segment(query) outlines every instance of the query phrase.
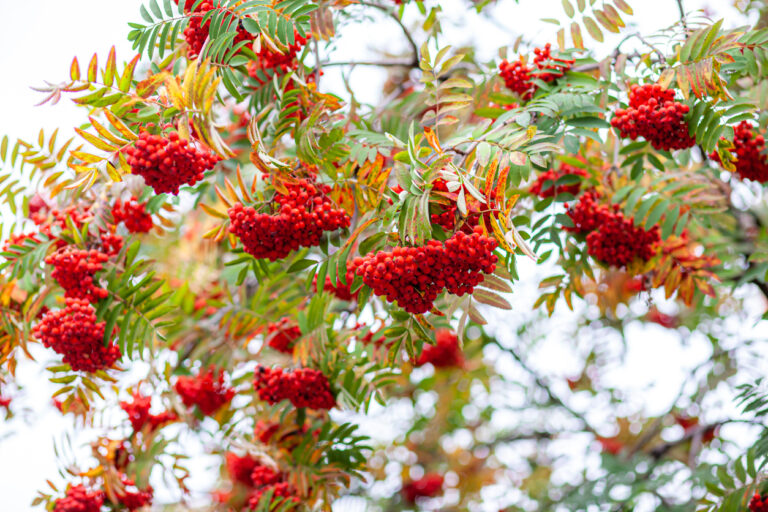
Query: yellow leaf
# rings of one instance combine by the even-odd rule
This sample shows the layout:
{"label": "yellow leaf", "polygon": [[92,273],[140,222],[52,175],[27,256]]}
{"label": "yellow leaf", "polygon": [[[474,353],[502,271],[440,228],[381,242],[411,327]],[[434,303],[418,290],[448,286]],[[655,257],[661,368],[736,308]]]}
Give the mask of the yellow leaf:
{"label": "yellow leaf", "polygon": [[75,131],[83,138],[97,148],[106,151],[110,152],[114,152],[119,149],[119,146],[115,146],[110,144],[95,136],[78,128],[75,128]]}
{"label": "yellow leaf", "polygon": [[79,64],[77,58],[73,58],[70,69],[70,76],[73,81],[78,81],[80,78],[80,73]]}

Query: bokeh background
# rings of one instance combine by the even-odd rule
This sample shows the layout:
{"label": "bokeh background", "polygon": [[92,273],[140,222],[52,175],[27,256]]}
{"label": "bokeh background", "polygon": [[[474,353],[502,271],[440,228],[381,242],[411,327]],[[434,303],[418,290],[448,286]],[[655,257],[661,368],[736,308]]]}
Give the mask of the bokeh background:
{"label": "bokeh background", "polygon": [[[0,0],[0,135],[33,139],[42,127],[47,132],[57,128],[67,137],[86,117],[65,98],[57,105],[34,106],[43,98],[29,87],[66,80],[73,55],[86,62],[95,51],[103,60],[111,46],[116,45],[118,60],[128,60],[133,54],[125,38],[128,21],[139,19],[139,0],[25,0]],[[87,454],[88,431],[76,434],[70,417],[62,417],[51,403],[52,388],[43,369],[51,354],[39,349],[33,352],[39,362],[20,364],[18,376],[19,390],[13,389],[15,419],[0,424],[0,510],[10,512],[28,510],[37,490],[45,489],[46,478],[60,485],[64,481],[58,474],[54,445],[68,457]],[[702,336],[689,336],[687,331],[665,329],[659,325],[635,323],[627,327],[624,341],[617,341],[616,357],[600,377],[602,385],[614,386],[625,394],[627,411],[642,410],[649,415],[666,411],[692,369],[711,356],[711,344]],[[510,299],[514,311],[490,313],[491,327],[505,343],[520,345],[526,341],[517,338],[517,328],[524,323],[535,325],[531,337],[539,340],[527,354],[529,364],[567,391],[565,378],[580,370],[579,341],[573,336],[576,319],[595,314],[594,305],[582,305],[572,314],[559,306],[552,321],[531,312],[538,280],[548,272],[526,261],[519,270],[522,278]],[[481,17],[471,11],[468,0],[439,0],[444,12],[442,44],[473,45],[484,60],[498,60],[498,48],[512,45],[520,35],[524,43],[541,44],[555,41],[556,27],[540,20],[546,17],[564,17],[559,0],[500,0]],[[378,16],[342,28],[342,37],[325,50],[331,61],[341,61],[392,58],[409,50],[400,30],[391,20]],[[386,71],[364,66],[353,68],[327,68],[320,87],[348,99],[346,79],[359,102],[375,104],[381,100]],[[664,28],[680,19],[676,0],[629,0],[636,13],[629,20],[644,35]],[[725,330],[745,338],[764,336],[768,326],[758,321],[766,304],[756,295],[753,309],[734,313]],[[358,419],[374,437],[385,440],[399,434],[398,414],[406,414],[395,405],[391,410],[374,410],[370,417]],[[188,485],[203,492],[211,487],[214,476],[205,446],[192,443],[186,447],[193,456],[191,467],[196,468]],[[736,19],[736,11],[728,0],[684,0],[686,11],[701,9],[714,18]],[[523,373],[510,357],[489,350],[486,358],[512,380]],[[750,430],[742,425],[726,425],[721,435],[749,443]],[[724,393],[712,406],[712,417],[734,413],[730,395]],[[609,35],[604,43],[592,46],[599,57],[611,52],[619,36]],[[104,427],[121,423],[120,411],[107,411],[103,418]],[[592,406],[585,413],[599,425],[606,412]],[[155,482],[157,501],[175,499],[172,493],[162,493],[163,482]],[[754,359],[754,375],[764,374],[767,368],[759,357]],[[513,404],[525,399],[510,390],[504,397]],[[339,505],[338,510],[355,510],[361,508],[351,501]],[[501,416],[494,421],[518,424],[519,418]],[[575,397],[573,407],[590,407]],[[409,24],[409,12],[416,6],[407,6],[405,24]],[[494,453],[501,459],[515,454]],[[623,48],[628,51],[634,45],[630,40]],[[606,330],[602,335],[608,338],[616,334]]]}

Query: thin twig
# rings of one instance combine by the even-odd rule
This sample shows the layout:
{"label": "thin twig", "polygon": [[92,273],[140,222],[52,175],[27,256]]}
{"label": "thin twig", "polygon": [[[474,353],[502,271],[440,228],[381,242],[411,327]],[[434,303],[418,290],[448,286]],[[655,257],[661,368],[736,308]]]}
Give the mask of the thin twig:
{"label": "thin twig", "polygon": [[683,4],[683,0],[676,0],[679,10],[681,23],[687,34],[688,29],[686,21],[685,10]]}
{"label": "thin twig", "polygon": [[597,436],[596,431],[589,423],[583,414],[573,409],[565,403],[552,391],[547,382],[532,369],[513,348],[504,346],[498,343],[497,344],[501,349],[511,354],[512,356],[524,370],[532,376],[537,386],[545,391],[551,403],[552,403],[563,409],[582,422],[585,430]]}
{"label": "thin twig", "polygon": [[389,8],[381,5],[362,1],[358,3],[361,5],[378,9],[384,12],[398,24],[406,37],[412,50],[413,57],[409,67],[418,67],[419,61],[419,48],[410,32],[399,17]]}

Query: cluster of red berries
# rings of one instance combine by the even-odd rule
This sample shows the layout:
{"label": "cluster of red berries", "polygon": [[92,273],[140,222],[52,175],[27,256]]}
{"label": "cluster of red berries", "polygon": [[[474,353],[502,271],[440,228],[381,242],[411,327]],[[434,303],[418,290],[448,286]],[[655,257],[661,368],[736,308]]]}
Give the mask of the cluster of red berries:
{"label": "cluster of red berries", "polygon": [[66,491],[65,497],[57,499],[54,505],[53,512],[100,512],[104,499],[104,493],[101,491],[89,491],[81,484],[69,487]]}
{"label": "cluster of red berries", "polygon": [[277,483],[261,487],[255,490],[251,495],[248,502],[248,508],[254,510],[258,508],[263,495],[272,490],[271,500],[274,502],[281,500],[281,506],[288,508],[292,508],[300,503],[300,499],[295,494],[295,489],[288,482],[277,482]]}
{"label": "cluster of red berries", "polygon": [[230,403],[236,392],[225,383],[225,374],[223,370],[218,371],[212,366],[206,371],[201,370],[196,376],[180,376],[175,385],[175,390],[187,407],[197,406],[204,415],[210,416],[214,414],[225,405]]}
{"label": "cluster of red berries", "polygon": [[108,291],[94,284],[94,275],[103,268],[103,264],[110,259],[108,255],[95,249],[87,250],[68,246],[48,256],[44,262],[54,267],[51,275],[65,291],[65,297],[86,300],[93,303],[108,297]]}
{"label": "cluster of red berries", "polygon": [[151,407],[151,397],[144,396],[137,392],[132,395],[132,402],[122,401],[118,405],[126,412],[134,432],[138,432],[142,430],[145,425],[149,425],[149,433],[161,427],[170,422],[176,421],[178,418],[176,414],[169,411],[165,411],[159,414],[152,414],[149,412]]}
{"label": "cluster of red berries", "polygon": [[23,246],[26,240],[30,240],[34,243],[40,243],[36,233],[28,233],[26,234],[11,234],[7,240],[3,243],[2,250],[4,252],[9,252],[15,254],[19,253],[15,250],[10,247],[14,245],[19,246]]}
{"label": "cluster of red berries", "polygon": [[192,185],[203,179],[204,172],[212,168],[221,159],[211,151],[196,147],[189,141],[180,139],[177,132],[171,132],[167,137],[159,135],[153,135],[145,130],[140,135],[134,146],[126,148],[127,162],[131,167],[132,173],[140,175],[144,178],[146,184],[152,187],[156,193],[165,193],[178,194],[180,185]]}
{"label": "cluster of red berries", "polygon": [[327,378],[321,371],[307,368],[302,368],[286,371],[281,367],[270,368],[259,365],[254,372],[254,388],[258,394],[260,399],[269,403],[274,404],[287,399],[297,408],[306,407],[313,409],[332,409],[336,403]]}
{"label": "cluster of red berries", "polygon": [[581,187],[581,181],[564,185],[556,185],[556,181],[564,176],[580,176],[585,178],[589,176],[587,172],[583,169],[566,163],[562,163],[558,171],[551,169],[539,175],[530,189],[531,194],[535,195],[541,198],[555,197],[557,194],[566,193],[576,196],[579,192]]}
{"label": "cluster of red berries", "polygon": [[288,185],[288,194],[276,194],[272,202],[278,213],[272,214],[260,213],[252,207],[237,203],[228,211],[231,222],[230,232],[239,237],[243,244],[245,251],[256,258],[266,258],[272,261],[286,257],[290,252],[303,247],[319,246],[323,232],[349,227],[350,219],[344,210],[335,208],[326,194],[330,192],[330,186],[314,184],[314,178],[300,180],[297,184]]}
{"label": "cluster of red berries", "polygon": [[130,511],[134,511],[152,503],[153,495],[153,488],[149,485],[144,489],[140,489],[136,486],[134,481],[123,477],[122,482],[123,488],[121,492],[117,493],[117,499],[124,507]]}
{"label": "cluster of red berries", "polygon": [[298,505],[299,499],[295,496],[296,492],[291,485],[284,481],[284,475],[278,471],[263,464],[249,455],[241,456],[229,451],[225,457],[227,470],[233,481],[251,490],[248,499],[248,508],[253,509],[257,508],[262,495],[271,490],[273,499],[278,498],[287,498]]}
{"label": "cluster of red berries", "polygon": [[[765,140],[763,135],[754,132],[751,124],[747,121],[741,121],[734,129],[734,146],[730,151],[736,159],[734,163],[736,169],[736,173],[742,178],[764,183],[768,183],[768,159],[764,153],[765,149]],[[709,156],[718,162],[721,161],[716,151]]]}
{"label": "cluster of red berries", "polygon": [[152,216],[146,210],[146,203],[139,203],[137,197],[133,197],[128,201],[124,202],[119,199],[115,202],[112,208],[112,214],[116,224],[123,222],[130,233],[148,233],[153,227]]}
{"label": "cluster of red berries", "polygon": [[[346,269],[345,278],[347,284],[343,284],[340,279],[337,278],[337,283],[334,287],[329,276],[326,276],[325,280],[324,291],[329,292],[341,300],[350,301],[357,298],[359,291],[358,289],[353,293],[351,289],[356,273],[355,261],[348,261]],[[313,290],[317,293],[317,276],[314,277],[313,284]]]}
{"label": "cluster of red berries", "polygon": [[421,478],[410,482],[402,487],[402,493],[405,500],[413,505],[419,497],[435,497],[441,493],[444,480],[441,474],[433,473],[428,473]]}
{"label": "cluster of red berries", "polygon": [[432,239],[423,247],[395,247],[391,253],[382,251],[355,259],[356,271],[377,296],[385,296],[389,302],[395,302],[406,311],[415,314],[425,313],[431,309],[438,295],[445,289],[456,295],[471,294],[476,286],[483,280],[483,273],[489,274],[494,271],[497,259],[493,252],[497,245],[496,240],[483,235],[479,227],[470,235],[460,231],[443,243]]}
{"label": "cluster of red berries", "polygon": [[100,235],[100,241],[103,252],[105,252],[109,257],[115,256],[119,253],[123,246],[124,241],[122,236],[109,232],[102,232]]}
{"label": "cluster of red berries", "polygon": [[768,512],[768,495],[764,496],[757,492],[756,491],[749,503],[749,508],[750,512]]}
{"label": "cluster of red berries", "polygon": [[103,342],[105,331],[105,322],[97,322],[95,309],[86,299],[80,299],[68,298],[64,309],[47,312],[41,321],[34,327],[33,332],[46,348],[51,348],[56,352],[63,355],[63,361],[71,366],[74,371],[81,371],[92,372],[112,366],[121,356],[119,349],[112,341],[106,347]]}
{"label": "cluster of red berries", "polygon": [[273,322],[268,325],[268,329],[267,344],[272,348],[282,353],[293,354],[293,344],[301,335],[300,329],[293,320],[286,317],[277,322]]}
{"label": "cluster of red berries", "polygon": [[436,345],[425,344],[419,357],[414,364],[417,366],[421,366],[430,362],[435,368],[462,367],[464,363],[464,357],[460,347],[457,335],[448,329],[440,329],[435,332],[436,341]]}
{"label": "cluster of red berries", "polygon": [[510,62],[505,59],[499,64],[500,74],[507,88],[520,95],[523,100],[530,100],[538,87],[535,82],[536,79],[549,83],[561,78],[573,65],[575,61],[571,59],[563,59],[552,55],[551,44],[547,43],[544,48],[534,48],[534,66],[529,66],[521,54],[517,61]]}
{"label": "cluster of red berries", "polygon": [[[444,179],[440,178],[433,182],[433,190],[443,197],[447,197],[452,201],[450,205],[437,204],[438,212],[431,215],[431,222],[442,227],[446,231],[450,232],[454,230],[456,226],[456,220],[458,212],[458,207],[455,201],[457,194],[449,191],[447,187],[447,183]],[[480,217],[479,213],[470,212],[461,227],[462,231],[470,235],[476,226],[478,226]]]}
{"label": "cluster of red berries", "polygon": [[[295,42],[287,47],[284,52],[271,48],[266,44],[262,43],[260,50],[257,54],[259,60],[248,62],[247,69],[249,76],[261,84],[265,83],[275,75],[283,75],[296,68],[298,63],[296,57],[308,40],[306,37],[302,37],[297,31],[294,31],[294,36]],[[260,74],[260,71],[266,77],[266,81]]]}
{"label": "cluster of red berries", "polygon": [[[189,48],[187,53],[189,58],[196,58],[200,52],[209,34],[210,16],[203,26],[202,19],[209,11],[214,10],[214,5],[210,0],[206,0],[196,6],[193,12],[194,16],[190,17],[189,22],[183,33]],[[236,35],[231,45],[234,46],[241,42],[253,39],[253,37],[243,26],[238,26]],[[220,6],[218,10],[224,10]]]}
{"label": "cluster of red berries", "polygon": [[641,136],[645,138],[656,150],[666,150],[685,149],[693,146],[696,142],[694,138],[689,135],[688,125],[684,117],[690,110],[689,106],[674,100],[674,90],[664,88],[657,84],[648,84],[644,85],[633,85],[629,92],[629,107],[625,109],[617,109],[610,124],[619,131],[621,137],[628,138],[634,140]]}
{"label": "cluster of red berries", "polygon": [[647,262],[656,254],[660,236],[659,226],[655,226],[649,230],[635,225],[633,219],[625,217],[619,210],[618,205],[609,206],[598,204],[596,200],[598,196],[593,192],[587,192],[580,199],[573,208],[568,208],[567,213],[575,225],[564,229],[574,232],[588,233],[586,237],[588,252],[592,257],[609,265],[622,268],[637,258]]}
{"label": "cluster of red berries", "polygon": [[68,229],[67,219],[71,219],[73,225],[79,230],[90,217],[90,211],[81,212],[75,205],[67,207],[63,210],[53,209],[49,209],[47,205],[39,196],[34,196],[38,198],[33,209],[31,200],[30,205],[30,218],[39,228],[39,233],[50,239],[55,239],[57,249],[68,245],[66,241],[57,237],[53,232],[54,227],[63,230]]}

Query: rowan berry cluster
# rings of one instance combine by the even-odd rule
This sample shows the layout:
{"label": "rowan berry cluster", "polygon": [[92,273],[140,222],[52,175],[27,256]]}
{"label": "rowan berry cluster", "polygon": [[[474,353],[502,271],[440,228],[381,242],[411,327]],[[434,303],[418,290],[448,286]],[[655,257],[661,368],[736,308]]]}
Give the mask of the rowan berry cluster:
{"label": "rowan berry cluster", "polygon": [[[227,470],[233,482],[242,485],[250,491],[248,497],[248,508],[256,508],[263,494],[271,490],[273,498],[287,498],[291,501],[298,503],[295,489],[284,481],[284,475],[278,471],[261,463],[261,462],[249,455],[241,456],[229,451],[225,456]],[[225,501],[231,496],[226,496]]]}
{"label": "rowan berry cluster", "polygon": [[629,107],[625,109],[617,109],[610,124],[619,131],[621,137],[634,140],[641,136],[645,138],[656,150],[664,150],[685,149],[693,146],[696,142],[694,138],[689,135],[688,125],[684,118],[690,110],[689,106],[674,100],[674,90],[664,88],[657,84],[648,84],[644,85],[633,85],[629,92]]}
{"label": "rowan berry cluster", "polygon": [[302,368],[286,371],[281,367],[270,368],[259,365],[254,372],[254,388],[258,394],[260,399],[269,403],[274,404],[287,399],[297,408],[306,407],[313,409],[330,409],[334,407],[336,402],[327,379],[321,371],[307,368]]}
{"label": "rowan berry cluster", "polygon": [[[458,207],[455,201],[455,193],[450,205],[437,204],[438,213],[431,214],[431,222],[442,227],[445,231],[452,232],[456,226],[456,220],[458,212]],[[461,227],[462,231],[468,234],[472,233],[474,229],[479,224],[480,214],[470,211]],[[439,195],[447,196],[451,194],[447,187],[447,181],[441,178],[433,181],[433,191],[440,193]]]}
{"label": "rowan berry cluster", "polygon": [[590,175],[583,169],[566,163],[562,163],[558,171],[551,169],[539,175],[530,189],[531,194],[535,195],[541,198],[555,197],[558,194],[567,193],[575,196],[579,193],[582,184],[580,180],[573,183],[562,185],[556,185],[557,180],[565,176],[578,176],[586,178]]}
{"label": "rowan berry cluster", "polygon": [[574,60],[557,57],[552,55],[551,44],[547,43],[544,48],[534,48],[534,66],[529,66],[523,56],[519,56],[517,61],[510,62],[505,59],[499,64],[500,74],[507,88],[520,95],[523,100],[530,100],[538,88],[535,80],[541,80],[548,83],[553,82],[562,77],[574,64]]}
{"label": "rowan berry cluster", "polygon": [[178,418],[176,414],[169,411],[165,411],[159,414],[152,414],[149,412],[151,407],[151,397],[144,396],[137,392],[132,395],[132,402],[122,401],[119,404],[122,410],[127,414],[134,432],[138,432],[142,430],[145,425],[149,425],[149,433],[161,427],[170,422],[176,421]]}
{"label": "rowan berry cluster", "polygon": [[112,341],[106,347],[103,342],[105,331],[105,322],[97,322],[95,308],[85,299],[66,298],[66,308],[55,311],[49,311],[34,328],[33,332],[46,348],[51,348],[56,352],[63,355],[63,361],[71,366],[73,370],[91,372],[111,367],[121,356],[119,349]]}
{"label": "rowan berry cluster", "polygon": [[89,491],[81,484],[73,486],[69,486],[66,491],[65,497],[57,499],[54,505],[53,512],[100,512],[104,499],[104,493],[101,491]]}
{"label": "rowan berry cluster", "polygon": [[586,239],[588,252],[592,257],[609,265],[617,267],[623,267],[636,259],[648,261],[656,254],[658,245],[660,241],[660,231],[657,225],[647,231],[641,226],[635,226],[633,219],[625,217],[619,210],[618,205],[602,205],[597,203],[597,194],[593,192],[586,192],[572,208],[568,208],[567,213],[575,225],[564,229],[574,232],[587,233]]}
{"label": "rowan berry cluster", "polygon": [[294,36],[295,42],[291,44],[283,51],[270,47],[263,42],[257,55],[259,60],[248,62],[247,69],[249,76],[262,85],[268,81],[273,75],[283,75],[296,68],[298,64],[296,57],[308,40],[308,38],[300,35],[298,31],[294,31]]}
{"label": "rowan berry cluster", "polygon": [[[337,279],[337,283],[334,287],[330,278],[327,275],[325,279],[324,291],[329,292],[341,300],[350,301],[357,298],[359,291],[359,289],[353,293],[351,289],[355,276],[356,270],[355,261],[348,261],[347,264],[345,275],[346,284],[342,284],[341,279]],[[317,291],[317,276],[314,277],[313,284],[313,288],[316,293]]]}
{"label": "rowan berry cluster", "polygon": [[356,272],[377,296],[385,296],[389,302],[395,302],[407,312],[419,314],[429,311],[438,296],[445,288],[451,293],[459,296],[473,292],[475,286],[483,280],[483,273],[489,274],[494,271],[497,259],[493,252],[498,244],[494,239],[484,236],[479,227],[470,235],[460,231],[443,243],[432,239],[423,247],[395,247],[392,252],[379,251],[355,260]]}
{"label": "rowan berry cluster", "polygon": [[635,226],[632,218],[627,218],[618,212],[607,218],[597,230],[587,234],[587,243],[588,253],[596,259],[616,267],[623,267],[638,258],[643,261],[648,261],[655,255],[660,238],[660,230],[657,225],[646,231],[642,226]]}
{"label": "rowan berry cluster", "polygon": [[402,493],[405,500],[413,505],[419,497],[435,497],[441,493],[444,480],[441,474],[433,473],[428,473],[421,478],[410,482],[402,487]]}
{"label": "rowan berry cluster", "polygon": [[313,177],[288,186],[288,194],[276,194],[270,206],[277,211],[273,214],[260,213],[252,207],[237,202],[228,212],[231,221],[230,232],[239,237],[243,244],[245,251],[256,258],[266,258],[272,261],[286,257],[290,252],[303,247],[319,246],[323,232],[349,227],[350,219],[343,209],[335,208],[326,194],[330,192],[330,187],[323,185],[315,184]]}
{"label": "rowan berry cluster", "polygon": [[50,239],[55,239],[57,248],[63,247],[68,244],[65,240],[58,238],[53,229],[55,227],[61,230],[67,229],[67,219],[71,219],[72,224],[75,228],[80,229],[90,217],[90,211],[81,212],[76,206],[70,206],[62,210],[54,209],[50,209],[43,203],[42,205],[38,204],[34,211],[30,207],[30,218],[39,228],[40,234],[44,235]]}
{"label": "rowan berry cluster", "polygon": [[294,321],[286,317],[277,322],[271,322],[268,326],[267,344],[272,348],[280,352],[292,355],[294,342],[301,336],[301,331]]}
{"label": "rowan berry cluster", "polygon": [[537,69],[534,75],[534,77],[548,83],[556,80],[564,76],[567,71],[572,67],[575,62],[573,59],[564,59],[552,55],[551,44],[547,43],[544,48],[534,48],[534,63]]}
{"label": "rowan berry cluster", "polygon": [[123,488],[121,492],[117,493],[117,499],[124,507],[130,511],[136,510],[152,503],[153,496],[153,488],[149,485],[144,489],[139,489],[135,484],[133,480],[123,477],[122,482]]}
{"label": "rowan berry cluster", "polygon": [[750,512],[768,512],[768,495],[764,496],[757,492],[756,491],[749,503],[749,508]]}
{"label": "rowan berry cluster", "polygon": [[102,249],[109,257],[115,256],[119,253],[123,246],[124,241],[122,236],[112,233],[106,232],[102,232],[100,236],[100,240]]}
{"label": "rowan berry cluster", "polygon": [[460,347],[457,335],[448,329],[438,329],[435,334],[436,340],[436,345],[424,344],[421,354],[415,363],[415,366],[422,366],[430,362],[435,368],[462,367],[464,364],[464,357]]}
{"label": "rowan berry cluster", "polygon": [[516,93],[524,100],[531,99],[536,89],[535,85],[532,81],[532,74],[533,68],[527,64],[521,55],[518,60],[510,62],[506,59],[502,60],[499,65],[500,75],[504,81],[507,88]]}
{"label": "rowan berry cluster", "polygon": [[103,269],[103,264],[110,259],[108,255],[95,249],[88,250],[75,248],[70,245],[50,255],[45,259],[46,263],[54,267],[51,275],[65,291],[65,297],[69,298],[84,299],[93,303],[108,297],[108,291],[94,284],[94,275]]}
{"label": "rowan berry cluster", "polygon": [[[188,46],[187,56],[191,58],[196,58],[199,54],[205,42],[209,35],[210,17],[202,25],[202,19],[209,11],[214,10],[214,5],[210,0],[206,0],[196,6],[193,12],[194,15],[190,17],[188,24],[184,31],[184,36]],[[243,27],[239,25],[237,28],[237,33],[231,45],[234,46],[241,42],[253,39],[253,36]],[[216,10],[223,11],[224,9],[220,7]]]}
{"label": "rowan berry cluster", "polygon": [[[743,121],[734,127],[734,146],[730,151],[736,159],[734,163],[736,169],[736,173],[742,178],[764,183],[768,183],[768,159],[765,154],[765,140],[763,135],[754,132],[751,124],[747,121]],[[715,161],[722,162],[716,151],[709,156]]]}
{"label": "rowan berry cluster", "polygon": [[263,495],[272,490],[271,501],[276,502],[280,499],[283,507],[292,508],[300,503],[299,499],[295,494],[295,489],[288,482],[279,482],[274,484],[261,487],[255,490],[249,499],[248,505],[249,509],[254,510],[258,508]]}
{"label": "rowan berry cluster", "polygon": [[151,186],[156,193],[165,193],[178,194],[180,185],[192,185],[203,179],[204,172],[212,168],[221,159],[211,151],[199,148],[189,141],[181,139],[177,132],[171,132],[168,136],[154,135],[145,130],[140,133],[139,138],[132,147],[126,148],[127,162],[131,167],[133,173],[143,177],[147,185]]}
{"label": "rowan berry cluster", "polygon": [[114,204],[112,208],[112,214],[116,224],[123,222],[130,233],[148,233],[153,227],[152,216],[146,210],[146,203],[139,203],[137,197],[133,197],[125,202],[119,199]]}
{"label": "rowan berry cluster", "polygon": [[37,237],[35,233],[30,233],[26,234],[11,234],[8,239],[4,243],[2,249],[3,252],[10,252],[16,254],[18,254],[17,250],[10,248],[14,245],[20,246],[24,245],[25,241],[29,240],[35,243],[40,243],[40,241]]}
{"label": "rowan berry cluster", "polygon": [[210,366],[207,371],[201,370],[196,376],[180,376],[175,384],[175,390],[187,407],[197,406],[204,415],[211,416],[231,401],[235,394],[234,390],[225,383],[225,372]]}

